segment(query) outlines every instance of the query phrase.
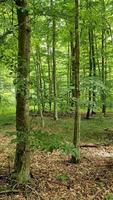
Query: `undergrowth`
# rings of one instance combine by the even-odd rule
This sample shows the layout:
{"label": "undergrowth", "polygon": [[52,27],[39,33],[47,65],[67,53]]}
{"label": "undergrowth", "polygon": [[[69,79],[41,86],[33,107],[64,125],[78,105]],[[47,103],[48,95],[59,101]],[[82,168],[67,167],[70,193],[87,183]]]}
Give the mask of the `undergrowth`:
{"label": "undergrowth", "polygon": [[39,131],[35,131],[30,134],[30,140],[31,148],[33,149],[37,149],[37,148],[41,150],[44,150],[48,152],[53,152],[51,151],[59,149],[63,153],[64,153],[68,155],[74,156],[78,156],[78,152],[79,153],[72,143],[71,143],[64,141],[64,140],[60,135],[52,134],[51,134],[47,132],[42,132],[40,129]]}

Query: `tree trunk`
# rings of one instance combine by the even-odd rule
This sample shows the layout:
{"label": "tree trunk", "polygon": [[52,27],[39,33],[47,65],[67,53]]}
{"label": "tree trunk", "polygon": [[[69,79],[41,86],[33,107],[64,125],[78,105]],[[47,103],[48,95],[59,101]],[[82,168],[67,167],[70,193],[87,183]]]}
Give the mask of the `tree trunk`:
{"label": "tree trunk", "polygon": [[80,7],[79,2],[79,0],[75,0],[75,52],[74,50],[75,56],[74,55],[75,61],[74,59],[75,66],[74,64],[75,68],[75,79],[74,77],[75,83],[74,97],[75,99],[75,109],[74,126],[74,132],[73,143],[76,149],[76,153],[73,157],[72,155],[72,162],[74,163],[78,163],[80,159],[80,154],[79,150],[80,151],[79,147],[80,139],[80,101],[79,103],[80,99],[80,51],[79,36],[80,38],[79,33],[79,5]]}
{"label": "tree trunk", "polygon": [[43,100],[43,96],[42,91],[43,90],[42,86],[41,71],[41,65],[40,67],[41,63],[40,53],[40,49],[37,45],[36,52],[36,63],[35,67],[36,77],[36,87],[37,101],[38,107],[40,114],[42,127],[44,128],[44,123],[43,108],[43,102],[42,104]]}
{"label": "tree trunk", "polygon": [[[102,81],[105,86],[106,82],[106,67],[105,64],[106,66],[105,59],[105,39],[106,41],[105,36],[105,31],[103,28],[102,33]],[[105,117],[106,111],[106,95],[104,91],[102,91],[102,112],[104,115]]]}
{"label": "tree trunk", "polygon": [[[91,49],[92,46],[91,41],[92,43],[91,38],[91,33],[90,28],[88,32],[90,33],[88,33],[89,37],[89,77],[93,76],[92,75],[92,47]],[[89,119],[90,117],[91,107],[92,93],[89,87],[89,95],[88,104],[88,108],[86,116],[86,119]]]}
{"label": "tree trunk", "polygon": [[70,32],[71,47],[71,84],[72,90],[71,88],[72,94],[72,98],[71,105],[72,111],[74,107],[74,102],[73,98],[74,100],[75,90],[75,40],[74,42],[75,38],[74,31],[74,25],[73,27],[72,25],[73,31]]}
{"label": "tree trunk", "polygon": [[[102,45],[101,49],[102,61],[102,81],[105,86],[106,82],[106,70],[105,55],[106,40],[106,34],[105,23],[104,19],[105,21],[105,4],[104,0],[102,0]],[[102,112],[104,115],[105,117],[106,111],[106,95],[104,91],[102,91],[102,96],[101,94],[102,102]]]}
{"label": "tree trunk", "polygon": [[30,42],[30,31],[31,31],[29,22],[29,18],[27,8],[27,1],[25,0],[15,0],[16,5],[17,7],[18,27],[18,62],[17,75],[16,96],[16,120],[17,140],[16,153],[15,157],[14,170],[14,175],[18,182],[23,183],[28,181],[30,177],[30,158],[29,139],[28,141],[29,133],[29,112],[28,105],[29,85],[29,72]]}
{"label": "tree trunk", "polygon": [[[91,39],[92,37],[91,41],[92,39],[91,45],[92,43],[92,56],[93,70],[93,78],[96,77],[96,67],[95,56],[95,52],[94,39],[94,31],[95,30],[91,29]],[[94,115],[92,114],[96,114],[95,109],[94,108],[96,103],[96,99],[95,86],[93,86],[93,102],[92,113],[90,114]]]}
{"label": "tree trunk", "polygon": [[70,110],[70,71],[71,71],[70,67],[71,69],[70,64],[70,44],[68,41],[68,48],[67,52],[68,56],[67,67],[67,90],[68,88],[67,95],[67,109]]}
{"label": "tree trunk", "polygon": [[47,56],[48,70],[48,75],[49,89],[49,110],[51,113],[52,105],[52,95],[51,97],[52,93],[52,86],[51,73],[51,59],[50,58],[51,54],[49,42],[49,37],[47,34],[47,51],[48,55]]}
{"label": "tree trunk", "polygon": [[[57,105],[57,87],[56,72],[56,20],[54,16],[54,12],[53,15],[53,20],[52,35],[52,44],[53,42],[52,47],[53,53],[52,51],[53,63],[53,86],[54,100],[54,120],[58,120],[58,116]],[[53,10],[53,0],[51,0],[51,7]]]}

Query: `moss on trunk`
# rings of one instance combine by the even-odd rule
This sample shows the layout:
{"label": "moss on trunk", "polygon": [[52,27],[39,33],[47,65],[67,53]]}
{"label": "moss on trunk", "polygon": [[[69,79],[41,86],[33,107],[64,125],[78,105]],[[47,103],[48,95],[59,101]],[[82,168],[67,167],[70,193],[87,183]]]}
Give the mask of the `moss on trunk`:
{"label": "moss on trunk", "polygon": [[20,183],[24,183],[28,181],[30,176],[30,160],[29,139],[29,108],[28,104],[29,90],[29,63],[30,43],[30,29],[29,18],[27,8],[27,1],[25,0],[17,0],[15,1],[17,8],[18,28],[18,66],[17,71],[16,92],[16,120],[17,140],[16,153],[15,157],[14,170],[14,175],[18,182]]}

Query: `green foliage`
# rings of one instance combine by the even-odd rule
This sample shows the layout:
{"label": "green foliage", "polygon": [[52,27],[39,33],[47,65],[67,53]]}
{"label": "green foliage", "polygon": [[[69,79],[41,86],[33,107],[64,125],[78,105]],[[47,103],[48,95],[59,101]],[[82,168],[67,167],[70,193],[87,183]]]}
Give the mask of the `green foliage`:
{"label": "green foliage", "polygon": [[66,143],[61,136],[55,134],[51,134],[47,132],[44,132],[40,130],[41,131],[37,131],[31,132],[29,140],[30,140],[31,148],[35,149],[36,148],[41,149],[39,150],[44,150],[48,152],[52,152],[53,150],[58,149],[63,153],[67,155],[71,155],[72,156],[77,157],[79,156],[79,152],[78,151],[74,146],[74,145],[70,143]]}
{"label": "green foliage", "polygon": [[109,193],[105,196],[104,200],[113,200],[113,193]]}
{"label": "green foliage", "polygon": [[30,139],[31,146],[33,149],[37,148],[41,150],[45,150],[49,152],[51,152],[55,149],[59,149],[61,144],[61,137],[55,134],[49,134],[48,132],[44,132],[40,130],[38,131],[31,132]]}
{"label": "green foliage", "polygon": [[[106,93],[108,93],[109,89],[109,87],[108,89],[102,81],[101,81],[99,77],[95,77],[94,76],[90,77],[87,77],[83,79],[82,78],[81,85],[81,89],[83,90],[90,91],[94,92],[92,91],[96,92],[96,94],[103,91]],[[95,87],[95,91],[94,89]]]}
{"label": "green foliage", "polygon": [[0,126],[4,126],[11,125],[15,123],[15,115],[13,114],[14,115],[10,114],[6,113],[7,114],[2,115],[4,114],[0,114]]}
{"label": "green foliage", "polygon": [[[70,31],[72,31],[73,25],[73,12],[74,6],[73,1],[66,0],[65,5],[63,1],[55,0],[53,8],[48,1],[35,0],[33,1],[28,1],[28,10],[30,14],[32,31],[31,38],[31,59],[30,80],[31,84],[30,93],[30,102],[31,106],[41,103],[45,104],[45,109],[48,110],[50,97],[52,104],[54,100],[52,91],[49,97],[49,82],[52,86],[52,20],[54,15],[56,22],[56,53],[57,73],[56,71],[57,80],[58,110],[65,111],[72,109],[70,105],[72,100],[71,78],[70,76],[71,72],[71,61],[70,42],[72,38],[70,38]],[[113,61],[112,52],[112,28],[113,24],[112,19],[112,1],[105,1],[105,11],[103,8],[102,1],[85,1],[81,0],[81,11],[80,23],[81,27],[80,30],[81,44],[81,58],[80,56],[81,69],[80,73],[81,79],[81,101],[83,109],[89,105],[88,98],[88,91],[96,91],[96,98],[95,109],[102,106],[101,92],[104,92],[107,96],[107,102],[112,102],[113,97],[112,92],[113,87],[112,74],[112,65]],[[0,108],[3,113],[4,105],[6,110],[10,104],[15,104],[14,100],[15,96],[13,82],[17,83],[14,79],[16,77],[17,63],[17,53],[18,49],[17,42],[17,16],[15,2],[10,0],[0,5],[0,25],[1,23],[0,32],[1,32],[0,37],[1,44],[0,51],[0,72],[1,70],[0,79],[0,100],[2,96],[2,103],[0,103]],[[96,65],[96,76],[89,77],[89,50],[88,29],[90,28],[94,29],[94,46]],[[102,34],[103,19],[106,32],[106,46],[104,54],[104,58],[107,64],[106,69],[107,73],[106,74],[107,78],[106,83],[103,83],[102,78],[102,62],[101,64],[102,57],[101,32]],[[41,66],[40,73],[38,73],[38,78],[41,83],[41,89],[35,79],[36,73],[35,66],[41,62]],[[48,75],[48,57],[50,64],[50,81]],[[25,88],[21,86],[28,84],[23,82],[17,84],[19,88]],[[37,46],[39,50],[38,53],[38,60],[36,57],[36,52]],[[90,103],[92,108],[94,103],[92,100]],[[47,45],[49,45],[49,54],[47,51]],[[38,99],[36,92],[38,86]],[[68,44],[69,46],[69,52],[68,49]]]}
{"label": "green foliage", "polygon": [[62,182],[68,181],[69,179],[68,175],[63,173],[64,174],[60,174],[57,176],[57,180],[61,181]]}
{"label": "green foliage", "polygon": [[61,145],[61,148],[62,152],[66,154],[66,155],[70,155],[77,158],[79,157],[79,152],[77,148],[75,148],[73,144],[69,143],[65,143]]}

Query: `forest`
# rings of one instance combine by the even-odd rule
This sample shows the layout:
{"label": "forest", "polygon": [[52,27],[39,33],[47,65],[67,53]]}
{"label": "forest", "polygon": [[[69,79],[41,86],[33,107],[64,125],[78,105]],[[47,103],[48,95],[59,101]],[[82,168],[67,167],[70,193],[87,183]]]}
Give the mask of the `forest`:
{"label": "forest", "polygon": [[113,0],[9,0],[0,0],[0,200],[113,200]]}

